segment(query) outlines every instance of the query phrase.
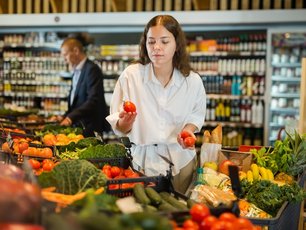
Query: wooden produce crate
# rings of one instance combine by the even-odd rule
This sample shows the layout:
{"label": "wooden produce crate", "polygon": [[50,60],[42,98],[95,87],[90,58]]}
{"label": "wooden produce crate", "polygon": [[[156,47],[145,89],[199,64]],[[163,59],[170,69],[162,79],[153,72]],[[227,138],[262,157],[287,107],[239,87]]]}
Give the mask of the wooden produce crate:
{"label": "wooden produce crate", "polygon": [[250,152],[245,152],[233,150],[221,149],[218,154],[218,164],[225,160],[229,160],[236,164],[238,166],[239,170],[241,170],[245,172],[247,172],[249,169],[251,165],[253,156]]}

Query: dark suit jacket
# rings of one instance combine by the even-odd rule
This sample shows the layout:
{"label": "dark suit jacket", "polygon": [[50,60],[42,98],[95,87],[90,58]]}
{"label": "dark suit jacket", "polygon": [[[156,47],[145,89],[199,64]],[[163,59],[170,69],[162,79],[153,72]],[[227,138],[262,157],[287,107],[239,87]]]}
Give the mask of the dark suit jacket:
{"label": "dark suit jacket", "polygon": [[100,68],[94,63],[91,60],[87,59],[81,71],[80,77],[76,89],[74,99],[72,104],[70,104],[70,99],[71,89],[68,98],[68,110],[65,115],[71,119],[74,126],[79,126],[84,128],[84,136],[94,136],[94,131],[101,133],[104,131],[109,131],[110,129],[109,125],[105,118],[108,114],[108,108],[106,104],[104,95],[103,78],[102,72]]}

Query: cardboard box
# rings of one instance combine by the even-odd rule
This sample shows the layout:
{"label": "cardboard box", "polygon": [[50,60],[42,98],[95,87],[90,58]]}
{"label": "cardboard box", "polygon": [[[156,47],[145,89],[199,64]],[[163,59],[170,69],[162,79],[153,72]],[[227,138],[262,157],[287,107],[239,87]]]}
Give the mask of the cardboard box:
{"label": "cardboard box", "polygon": [[252,162],[253,154],[252,154],[249,152],[245,152],[229,150],[221,149],[218,154],[218,161],[219,165],[223,160],[229,160],[236,164],[239,168],[239,170],[241,170],[245,172],[247,172],[248,169],[249,171]]}

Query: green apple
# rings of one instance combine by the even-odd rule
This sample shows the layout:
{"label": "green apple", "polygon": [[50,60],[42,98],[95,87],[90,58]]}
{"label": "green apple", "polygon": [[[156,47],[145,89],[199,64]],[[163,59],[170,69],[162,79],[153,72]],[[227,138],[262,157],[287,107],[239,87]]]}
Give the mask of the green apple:
{"label": "green apple", "polygon": [[203,167],[211,168],[212,169],[216,171],[218,170],[218,166],[216,162],[212,161],[210,162],[204,162]]}

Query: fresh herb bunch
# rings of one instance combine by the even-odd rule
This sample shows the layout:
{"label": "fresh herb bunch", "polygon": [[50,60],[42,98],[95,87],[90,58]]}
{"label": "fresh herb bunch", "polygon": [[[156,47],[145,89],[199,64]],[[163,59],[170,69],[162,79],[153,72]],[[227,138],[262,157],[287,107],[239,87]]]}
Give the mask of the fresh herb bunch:
{"label": "fresh herb bunch", "polygon": [[306,135],[300,135],[295,131],[293,135],[291,135],[286,131],[287,137],[283,140],[277,140],[274,147],[273,152],[269,153],[270,151],[263,147],[259,150],[251,149],[251,153],[253,153],[255,162],[259,165],[263,167],[271,169],[274,174],[278,172],[283,172],[293,176],[296,176],[301,174],[305,171],[306,167]]}
{"label": "fresh herb bunch", "polygon": [[278,185],[270,181],[266,180],[257,180],[250,186],[248,191],[246,195],[247,200],[268,213],[273,216],[276,216],[277,212],[286,201],[291,202],[300,202],[306,198],[306,194],[304,190],[295,182],[291,184],[287,184],[282,186],[278,186]]}

